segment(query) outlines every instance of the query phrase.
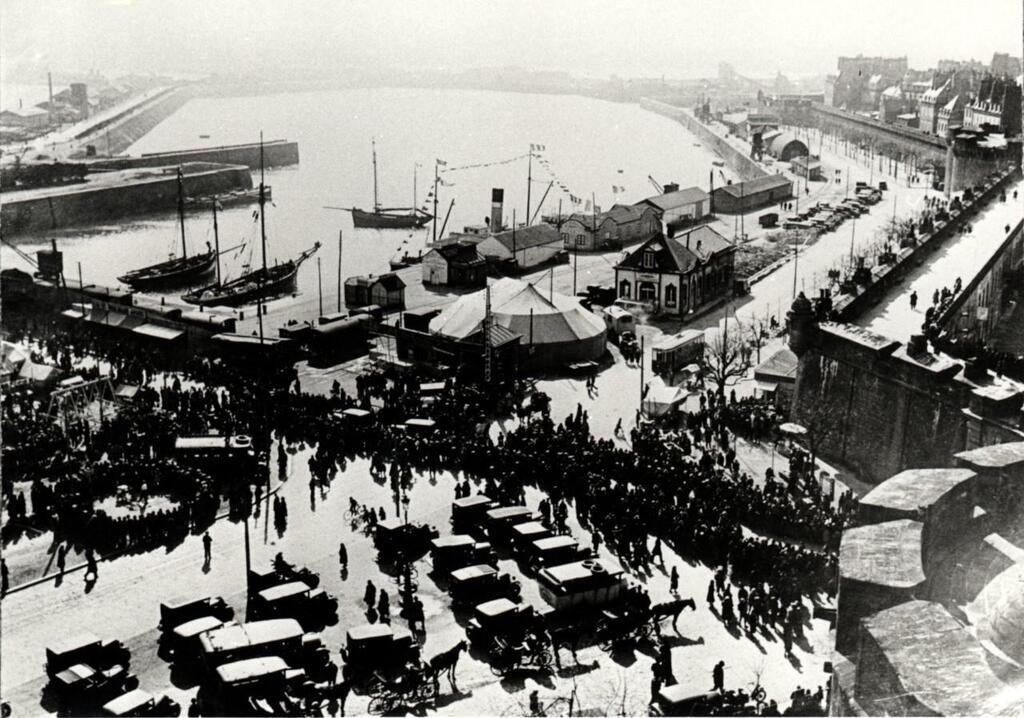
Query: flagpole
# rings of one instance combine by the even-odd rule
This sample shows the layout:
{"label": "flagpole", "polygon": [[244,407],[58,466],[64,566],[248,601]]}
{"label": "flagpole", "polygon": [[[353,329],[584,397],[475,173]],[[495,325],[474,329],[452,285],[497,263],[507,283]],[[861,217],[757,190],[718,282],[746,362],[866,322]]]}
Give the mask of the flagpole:
{"label": "flagpole", "polygon": [[532,160],[534,145],[530,144],[529,158],[528,163],[528,182],[527,189],[526,210],[527,224],[530,224],[531,211],[531,200],[532,178]]}

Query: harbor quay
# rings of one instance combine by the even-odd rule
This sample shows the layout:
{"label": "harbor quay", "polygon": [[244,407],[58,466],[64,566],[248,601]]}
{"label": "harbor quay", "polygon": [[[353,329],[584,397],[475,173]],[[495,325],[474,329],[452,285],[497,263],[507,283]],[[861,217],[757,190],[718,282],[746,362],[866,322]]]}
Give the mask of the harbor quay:
{"label": "harbor quay", "polygon": [[250,69],[107,79],[46,74],[45,101],[0,111],[2,248],[0,334],[0,716],[301,716],[761,716],[1018,714],[1023,694],[1020,580],[1024,462],[1024,356],[1015,350],[1024,259],[1020,124],[1004,108],[1019,98],[1018,57],[911,70],[905,58],[838,58],[838,76],[757,79],[737,71],[724,53],[717,75],[696,80],[596,78],[530,71],[404,72],[270,68],[298,46]]}

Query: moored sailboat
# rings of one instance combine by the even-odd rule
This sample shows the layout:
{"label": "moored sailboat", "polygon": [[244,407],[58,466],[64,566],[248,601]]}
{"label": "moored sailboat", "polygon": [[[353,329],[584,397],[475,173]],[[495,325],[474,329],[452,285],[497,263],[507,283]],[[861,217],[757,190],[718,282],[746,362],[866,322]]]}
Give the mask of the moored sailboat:
{"label": "moored sailboat", "polygon": [[262,259],[262,266],[256,270],[248,271],[235,279],[223,282],[218,278],[217,282],[182,295],[183,301],[201,306],[238,306],[293,292],[297,289],[297,273],[301,264],[319,249],[320,243],[316,242],[312,248],[304,251],[296,258],[268,267],[266,255],[266,236],[265,225],[266,187],[263,174],[262,147],[261,143],[261,173],[259,189],[259,195]]}
{"label": "moored sailboat", "polygon": [[432,215],[417,207],[415,167],[414,171],[414,202],[412,208],[387,208],[381,207],[378,198],[377,161],[375,142],[372,143],[374,183],[374,207],[372,211],[368,211],[353,207],[351,210],[354,226],[364,228],[395,229],[418,228],[423,226],[432,219]]}
{"label": "moored sailboat", "polygon": [[177,287],[195,284],[207,278],[212,273],[217,257],[217,252],[207,244],[207,251],[199,254],[188,255],[185,233],[183,177],[180,166],[177,173],[178,210],[181,239],[182,256],[130,271],[118,277],[119,281],[137,290]]}

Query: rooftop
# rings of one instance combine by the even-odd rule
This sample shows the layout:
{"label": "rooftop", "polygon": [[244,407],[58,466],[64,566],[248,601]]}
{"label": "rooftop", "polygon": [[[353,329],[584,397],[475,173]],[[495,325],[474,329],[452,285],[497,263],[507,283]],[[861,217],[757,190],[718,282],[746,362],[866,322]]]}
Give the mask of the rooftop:
{"label": "rooftop", "polygon": [[724,185],[715,189],[715,192],[722,192],[738,198],[742,195],[750,195],[759,192],[766,191],[789,185],[792,185],[791,181],[781,174],[770,175],[752,180]]}
{"label": "rooftop", "polygon": [[514,249],[518,251],[533,247],[556,243],[561,244],[561,240],[557,228],[549,224],[542,223],[503,231],[492,235],[494,239],[511,251]]}
{"label": "rooftop", "polygon": [[697,187],[690,187],[663,194],[647,198],[636,204],[647,203],[664,212],[682,207],[702,201],[708,200],[709,196],[705,191]]}
{"label": "rooftop", "polygon": [[976,478],[977,474],[969,469],[913,469],[900,472],[877,486],[861,499],[861,504],[905,511],[913,511],[921,507],[930,507],[947,494],[969,481]]}
{"label": "rooftop", "polygon": [[848,529],[843,534],[840,555],[840,572],[843,579],[900,589],[910,589],[922,584],[926,579],[922,567],[921,555],[922,523],[915,521],[903,519]]}

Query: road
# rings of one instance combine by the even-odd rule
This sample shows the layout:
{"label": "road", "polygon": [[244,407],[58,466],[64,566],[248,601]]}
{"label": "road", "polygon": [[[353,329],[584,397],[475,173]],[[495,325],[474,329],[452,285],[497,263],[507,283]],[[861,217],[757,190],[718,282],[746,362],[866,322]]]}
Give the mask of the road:
{"label": "road", "polygon": [[[19,716],[51,712],[54,706],[42,703],[44,648],[64,635],[84,630],[125,641],[133,652],[132,666],[146,691],[166,691],[186,706],[196,689],[172,677],[169,665],[156,655],[158,603],[180,596],[222,595],[244,616],[244,526],[221,520],[212,527],[213,557],[211,571],[203,572],[200,537],[191,537],[171,552],[157,551],[101,563],[98,583],[87,593],[80,573],[68,575],[58,586],[49,582],[6,596],[3,601],[4,660],[0,666],[0,691]],[[310,491],[306,449],[290,457],[287,478],[280,490],[289,507],[289,525],[280,537],[268,523],[266,508],[251,527],[253,562],[265,566],[279,550],[289,559],[320,572],[324,589],[340,598],[340,622],[321,633],[335,657],[347,628],[366,621],[361,598],[367,579],[388,590],[395,606],[395,584],[378,570],[372,542],[341,519],[349,496],[394,513],[389,490],[370,478],[367,461],[352,461],[326,492]],[[723,657],[727,662],[726,686],[749,689],[759,673],[762,686],[783,705],[796,685],[816,686],[827,681],[822,667],[828,653],[828,624],[817,619],[805,630],[809,640],[797,646],[794,657],[786,660],[779,637],[759,635],[756,640],[730,633],[702,601],[712,571],[703,565],[691,564],[668,552],[665,564],[642,576],[656,601],[669,598],[667,573],[674,564],[680,571],[682,593],[697,599],[697,613],[685,612],[680,620],[678,637],[667,627],[677,679],[697,692],[710,688],[710,668]],[[649,692],[651,648],[610,656],[593,646],[578,652],[579,665],[563,650],[563,670],[555,675],[498,679],[477,655],[464,656],[458,667],[459,694],[444,691],[437,712],[454,715],[525,714],[529,692],[537,688],[546,702],[576,690],[580,707],[602,713],[624,706],[627,714],[645,713]],[[465,636],[446,596],[428,576],[429,558],[419,562],[420,594],[427,613],[426,657],[448,648]],[[419,477],[410,493],[409,519],[431,523],[447,534],[454,477],[445,474]],[[598,387],[616,411],[626,412],[633,399],[617,389],[618,373],[599,376]],[[541,604],[535,581],[521,574],[515,562],[504,556],[499,566],[520,578],[526,600]],[[582,392],[581,381],[556,397],[552,413],[558,417],[575,408],[572,398]],[[350,555],[350,573],[340,573],[336,558],[338,541],[345,541]],[[366,712],[367,697],[351,696],[348,714]],[[586,545],[592,540],[571,517],[572,533]],[[531,489],[526,500],[534,507],[542,495]]]}

